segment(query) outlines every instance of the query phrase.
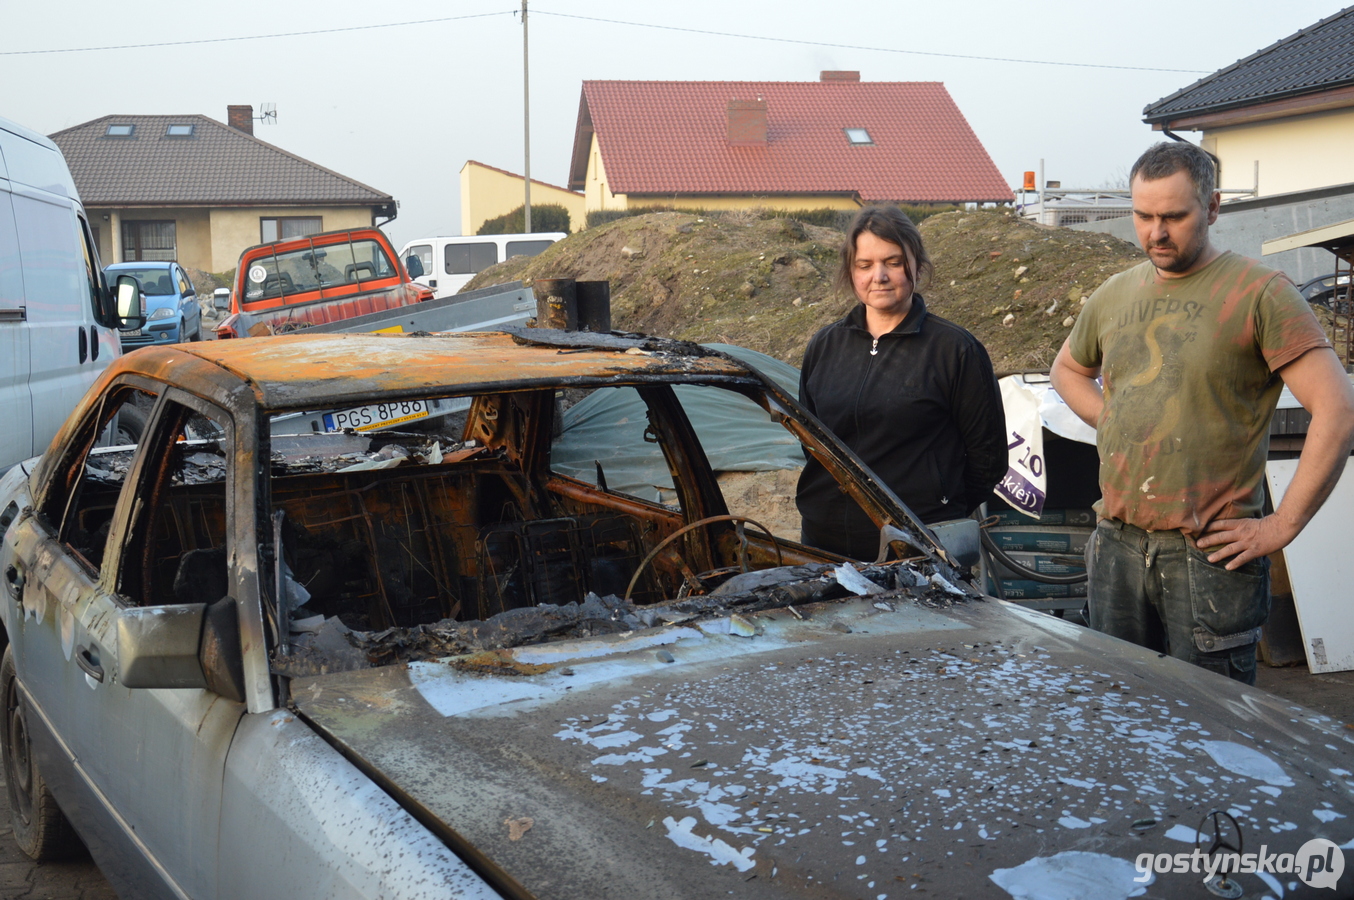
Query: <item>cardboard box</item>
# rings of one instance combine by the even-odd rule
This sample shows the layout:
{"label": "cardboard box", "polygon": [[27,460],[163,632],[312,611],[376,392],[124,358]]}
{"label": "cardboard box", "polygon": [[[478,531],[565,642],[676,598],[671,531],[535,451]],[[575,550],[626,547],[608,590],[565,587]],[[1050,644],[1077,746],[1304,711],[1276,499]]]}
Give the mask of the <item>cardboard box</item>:
{"label": "cardboard box", "polygon": [[1082,527],[1095,527],[1096,517],[1092,509],[1045,509],[1037,520],[1003,504],[1003,508],[996,510],[990,510],[990,515],[996,517],[998,526],[1005,525],[1015,526],[1034,525],[1068,525]]}
{"label": "cardboard box", "polygon": [[1028,580],[1002,578],[1001,583],[1002,590],[1006,599],[1011,600],[1047,598],[1084,598],[1087,594],[1087,582],[1068,585],[1062,584],[1049,584]]}
{"label": "cardboard box", "polygon": [[[1083,554],[1079,553],[1058,554],[1036,553],[1021,551],[1011,551],[1007,553],[1015,563],[1040,574],[1060,576],[1084,574],[1086,570]],[[992,561],[995,575],[1002,578],[1024,578],[1025,576],[1006,567],[995,557]]]}
{"label": "cardboard box", "polygon": [[1067,554],[1079,554],[1083,552],[1093,528],[1080,528],[1069,526],[1041,526],[1037,525],[1007,526],[998,525],[988,529],[988,533],[997,547],[1006,552],[1015,551]]}

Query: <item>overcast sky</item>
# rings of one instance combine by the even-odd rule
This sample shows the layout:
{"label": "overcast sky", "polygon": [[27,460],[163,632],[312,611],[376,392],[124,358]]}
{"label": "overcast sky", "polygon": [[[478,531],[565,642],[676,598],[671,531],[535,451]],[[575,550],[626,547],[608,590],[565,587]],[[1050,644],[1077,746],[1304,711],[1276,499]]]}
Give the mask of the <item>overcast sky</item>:
{"label": "overcast sky", "polygon": [[[1104,5],[1083,0],[970,0],[926,3],[688,0],[678,3],[613,0],[530,0],[532,176],[562,186],[566,179],[583,79],[811,81],[824,69],[858,69],[865,81],[942,81],[1010,185],[1044,159],[1046,177],[1070,186],[1101,186],[1119,179],[1155,134],[1140,121],[1143,106],[1341,9],[1339,3],[1308,0],[1179,0],[1173,3]],[[450,0],[421,4],[376,4],[346,0],[242,0],[212,5],[163,0],[66,0],[60,4],[7,3],[0,59],[0,115],[47,134],[108,114],[204,114],[224,122],[228,103],[277,104],[277,122],[256,124],[256,136],[392,195],[400,202],[399,218],[386,228],[398,245],[417,236],[459,233],[459,169],[468,158],[521,173],[523,165],[521,0]],[[239,38],[340,28],[352,31],[138,48],[16,55],[14,51],[55,50]],[[955,58],[927,53],[1130,67],[1152,71]],[[478,17],[391,27],[370,27],[459,16]]]}

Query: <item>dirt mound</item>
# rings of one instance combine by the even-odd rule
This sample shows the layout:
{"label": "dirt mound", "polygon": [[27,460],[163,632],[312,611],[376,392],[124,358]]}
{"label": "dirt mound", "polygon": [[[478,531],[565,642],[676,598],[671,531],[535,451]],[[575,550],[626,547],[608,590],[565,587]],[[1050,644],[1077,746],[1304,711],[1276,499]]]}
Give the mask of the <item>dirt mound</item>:
{"label": "dirt mound", "polygon": [[[746,346],[798,365],[808,339],[821,327],[841,317],[855,301],[836,294],[831,285],[843,236],[839,231],[757,213],[731,213],[713,217],[667,212],[621,219],[568,237],[537,257],[512,259],[480,273],[464,290],[520,279],[567,277],[611,281],[614,328],[704,342],[715,341]],[[967,327],[986,344],[998,371],[1048,367],[1066,335],[1065,319],[1080,312],[1080,300],[1110,275],[1143,258],[1133,246],[1105,235],[1037,226],[1002,211],[950,212],[928,218],[920,226],[935,264],[935,277],[924,293],[932,310]]]}
{"label": "dirt mound", "polygon": [[1048,368],[1081,310],[1083,301],[1108,277],[1141,261],[1145,255],[1134,245],[1104,234],[1041,226],[1000,211],[946,213],[926,219],[919,225],[936,268],[934,278],[924,293],[930,309],[966,327],[985,344],[998,372]]}
{"label": "dirt mound", "polygon": [[840,317],[849,304],[833,295],[830,284],[842,233],[785,219],[728,216],[718,218],[666,212],[626,218],[585,230],[559,242],[538,257],[513,259],[480,273],[464,291],[509,280],[556,277],[611,281],[613,327],[697,341],[716,341],[742,345],[797,364],[809,337],[819,328]]}

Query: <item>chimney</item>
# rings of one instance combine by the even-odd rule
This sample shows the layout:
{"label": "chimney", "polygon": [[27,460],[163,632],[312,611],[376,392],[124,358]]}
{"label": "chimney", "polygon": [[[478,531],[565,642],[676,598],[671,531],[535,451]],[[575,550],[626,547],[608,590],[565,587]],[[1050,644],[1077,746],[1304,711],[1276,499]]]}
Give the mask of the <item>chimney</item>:
{"label": "chimney", "polygon": [[860,71],[844,71],[822,70],[820,76],[820,82],[839,82],[860,83]]}
{"label": "chimney", "polygon": [[253,110],[252,105],[228,105],[227,123],[230,127],[253,136]]}
{"label": "chimney", "polygon": [[767,142],[767,105],[764,99],[758,98],[754,100],[729,100],[727,106],[727,138],[730,146],[765,146]]}

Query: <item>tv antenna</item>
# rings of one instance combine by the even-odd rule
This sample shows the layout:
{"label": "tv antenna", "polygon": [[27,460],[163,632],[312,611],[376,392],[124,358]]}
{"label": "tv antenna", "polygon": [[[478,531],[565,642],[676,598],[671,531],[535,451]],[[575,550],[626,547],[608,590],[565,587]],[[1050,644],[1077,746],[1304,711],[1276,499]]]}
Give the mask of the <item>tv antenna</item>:
{"label": "tv antenna", "polygon": [[272,102],[265,102],[260,104],[258,116],[253,117],[258,121],[274,124],[277,122],[277,113],[276,104]]}

